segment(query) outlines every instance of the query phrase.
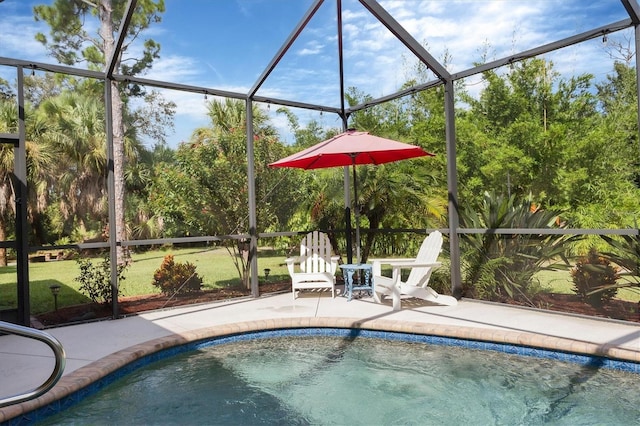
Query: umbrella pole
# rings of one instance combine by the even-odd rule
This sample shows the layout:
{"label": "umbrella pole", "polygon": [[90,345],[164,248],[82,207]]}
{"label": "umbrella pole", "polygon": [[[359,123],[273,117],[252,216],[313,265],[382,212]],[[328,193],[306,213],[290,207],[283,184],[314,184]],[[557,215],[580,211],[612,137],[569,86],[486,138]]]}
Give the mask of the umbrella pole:
{"label": "umbrella pole", "polygon": [[357,189],[357,183],[355,157],[351,157],[353,158],[352,169],[353,167],[354,196],[354,208],[355,212],[356,232],[356,263],[361,264],[361,256],[360,249],[361,251],[360,242],[360,237],[359,214],[358,202]]}
{"label": "umbrella pole", "polygon": [[351,214],[351,190],[349,172],[349,168],[347,165],[344,169],[344,180],[345,214],[345,237],[346,241],[347,263],[352,265],[353,261],[353,243],[352,239]]}

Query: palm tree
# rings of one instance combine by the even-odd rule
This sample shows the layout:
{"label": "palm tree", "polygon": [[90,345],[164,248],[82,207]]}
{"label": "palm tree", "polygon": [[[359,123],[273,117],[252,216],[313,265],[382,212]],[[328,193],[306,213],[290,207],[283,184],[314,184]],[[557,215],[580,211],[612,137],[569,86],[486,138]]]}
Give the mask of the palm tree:
{"label": "palm tree", "polygon": [[[50,126],[46,118],[26,105],[25,112],[27,172],[28,187],[27,200],[27,209],[28,219],[32,226],[32,240],[38,243],[45,243],[47,238],[44,227],[45,217],[44,213],[48,205],[49,186],[53,179],[50,170],[55,158],[55,154],[47,142]],[[0,146],[0,241],[6,240],[9,236],[9,230],[12,224],[15,213],[15,191],[13,186],[12,177],[14,166],[14,147]],[[18,133],[18,112],[17,103],[12,99],[0,100],[0,133]],[[2,248],[0,252],[0,265],[6,266],[6,249]]]}
{"label": "palm tree", "polygon": [[[95,98],[74,92],[65,92],[59,96],[43,102],[41,108],[55,127],[54,132],[49,137],[59,155],[57,163],[55,193],[59,201],[60,211],[64,220],[64,234],[68,235],[77,231],[81,236],[89,232],[94,233],[94,238],[102,238],[107,222],[107,162],[104,105]],[[135,165],[141,146],[130,139],[126,139],[125,152],[127,165]]]}
{"label": "palm tree", "polygon": [[426,165],[429,160],[416,160],[410,162],[375,166],[359,167],[358,192],[357,206],[360,210],[360,216],[368,221],[368,229],[364,234],[362,250],[362,261],[365,262],[375,244],[379,228],[418,228],[437,227],[441,225],[446,212],[446,199],[435,190],[435,177]]}
{"label": "palm tree", "polygon": [[[165,11],[164,1],[140,0],[136,11],[127,28],[128,35],[127,40],[116,53],[116,33],[125,15],[126,1],[102,0],[98,2],[67,0],[58,0],[51,5],[38,5],[34,7],[34,16],[50,25],[50,38],[41,33],[36,34],[36,39],[45,45],[51,54],[63,64],[72,65],[85,60],[93,69],[104,69],[109,58],[115,58],[115,71],[127,75],[136,75],[150,68],[153,61],[158,58],[160,47],[154,40],[145,40],[143,50],[137,58],[126,55],[131,44],[138,39],[139,35],[151,25],[161,21],[161,14]],[[111,118],[112,122],[114,191],[115,201],[115,222],[116,240],[121,241],[126,240],[125,215],[125,168],[127,160],[126,107],[122,85],[114,80],[108,80],[111,90]],[[118,246],[116,250],[119,264],[123,264],[127,260],[122,247]],[[140,93],[140,87],[130,85],[128,93],[136,95]],[[89,195],[88,203],[103,199],[95,193]],[[86,176],[89,180],[82,183],[88,184],[93,183],[92,176]],[[92,26],[83,24],[92,20]],[[87,29],[96,30],[92,34]]]}
{"label": "palm tree", "polygon": [[126,208],[127,224],[127,235],[131,235],[134,238],[160,238],[162,231],[162,221],[159,215],[156,215],[152,208],[148,205],[149,191],[154,179],[154,155],[140,146],[138,149],[140,153],[138,161],[128,164],[125,173],[125,183],[127,190]]}
{"label": "palm tree", "polygon": [[[212,122],[212,127],[197,130],[194,134],[194,142],[207,144],[216,150],[215,161],[210,165],[211,171],[210,177],[221,176],[223,172],[229,180],[235,180],[233,184],[217,189],[209,187],[212,199],[216,201],[220,214],[213,220],[218,231],[234,234],[249,229],[248,216],[244,213],[249,202],[246,176],[247,164],[246,141],[246,122],[247,116],[245,103],[227,98],[224,102],[215,100],[208,104],[208,114]],[[266,173],[268,163],[276,160],[282,150],[277,142],[277,132],[270,122],[267,114],[254,104],[252,108],[252,121],[254,137],[254,164],[256,179],[256,189],[259,205],[257,212],[259,223],[267,223],[267,216],[277,216],[269,200],[269,192],[275,187],[269,184],[269,178],[275,175],[271,173]],[[250,254],[246,249],[246,244],[227,246],[243,284],[248,288],[251,259]]]}
{"label": "palm tree", "polygon": [[[9,237],[8,232],[13,222],[13,217],[12,215],[15,211],[15,205],[12,201],[13,197],[13,189],[11,181],[11,174],[14,164],[13,147],[2,145],[0,148],[0,241],[6,241]],[[14,102],[3,100],[0,103],[0,132],[12,133],[16,126],[12,123],[16,123],[17,113],[17,108]],[[7,266],[7,253],[6,248],[0,248],[0,266]]]}
{"label": "palm tree", "polygon": [[51,139],[60,155],[56,170],[57,182],[54,191],[59,201],[59,208],[64,220],[63,235],[69,235],[75,230],[79,230],[80,234],[85,234],[87,230],[86,220],[91,217],[104,218],[106,211],[106,135],[104,127],[104,110],[101,104],[90,98],[74,93],[66,92],[58,97],[45,101],[41,107],[55,125],[55,132]]}

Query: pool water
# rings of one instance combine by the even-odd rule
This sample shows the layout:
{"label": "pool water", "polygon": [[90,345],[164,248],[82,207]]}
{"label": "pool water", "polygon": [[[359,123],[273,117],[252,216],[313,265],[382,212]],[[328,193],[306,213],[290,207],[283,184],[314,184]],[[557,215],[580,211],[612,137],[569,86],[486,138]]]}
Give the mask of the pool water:
{"label": "pool water", "polygon": [[243,425],[266,424],[307,425],[534,425],[543,424],[566,425],[615,425],[640,424],[640,375],[632,373],[563,362],[459,347],[366,338],[320,337],[288,337],[249,340],[203,348],[158,361],[137,370],[63,412],[48,418],[39,424],[74,425],[173,424],[177,425],[206,424]]}

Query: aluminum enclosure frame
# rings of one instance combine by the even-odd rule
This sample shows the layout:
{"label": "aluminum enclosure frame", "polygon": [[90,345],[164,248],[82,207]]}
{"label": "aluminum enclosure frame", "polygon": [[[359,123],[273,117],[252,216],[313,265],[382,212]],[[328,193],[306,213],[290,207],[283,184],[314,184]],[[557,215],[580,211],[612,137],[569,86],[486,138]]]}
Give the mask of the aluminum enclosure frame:
{"label": "aluminum enclosure frame", "polygon": [[[0,66],[16,67],[18,77],[18,102],[24,115],[24,70],[43,71],[101,80],[105,85],[105,108],[107,112],[107,145],[108,165],[109,221],[112,225],[115,217],[115,201],[113,192],[113,137],[111,119],[110,91],[114,82],[141,84],[146,86],[242,100],[246,101],[249,211],[249,223],[250,251],[256,255],[258,242],[255,191],[253,143],[252,106],[254,102],[265,103],[337,114],[346,130],[348,119],[352,113],[392,100],[440,86],[444,86],[445,128],[447,164],[448,211],[453,294],[458,296],[461,286],[459,234],[466,232],[483,232],[483,230],[467,230],[459,228],[456,157],[456,141],[454,99],[454,82],[459,80],[512,63],[550,52],[629,28],[635,28],[635,52],[640,52],[640,7],[637,0],[620,0],[630,18],[583,32],[579,34],[461,71],[451,74],[385,10],[377,0],[357,0],[425,65],[436,75],[436,79],[348,108],[344,105],[344,77],[342,35],[341,0],[335,0],[338,26],[338,64],[340,84],[340,107],[322,105],[275,98],[260,95],[258,91],[318,10],[325,0],[315,0],[247,93],[233,92],[209,87],[179,84],[172,82],[154,80],[115,73],[116,58],[120,55],[128,27],[136,7],[138,0],[129,0],[119,31],[116,48],[106,64],[104,73],[66,66],[0,57]],[[0,246],[16,248],[18,254],[18,321],[24,325],[29,325],[29,307],[28,254],[26,206],[17,195],[16,240],[14,244],[2,242]],[[19,135],[0,135],[0,143],[17,137],[15,175],[22,191],[27,190],[25,152],[24,117],[20,116]],[[134,245],[134,242],[116,241],[115,226],[111,226],[108,245],[111,253],[112,287],[117,301],[117,280],[115,264],[115,252],[118,245]],[[252,256],[251,275],[252,296],[258,297],[258,276],[256,256]],[[640,57],[636,54],[636,79],[640,88]],[[592,232],[609,233],[622,232],[619,230],[586,230]],[[348,190],[344,208],[349,215]],[[346,172],[345,189],[348,189],[348,172]],[[112,316],[117,317],[117,302]],[[637,125],[640,129],[640,113]],[[218,237],[203,237],[214,240]]]}

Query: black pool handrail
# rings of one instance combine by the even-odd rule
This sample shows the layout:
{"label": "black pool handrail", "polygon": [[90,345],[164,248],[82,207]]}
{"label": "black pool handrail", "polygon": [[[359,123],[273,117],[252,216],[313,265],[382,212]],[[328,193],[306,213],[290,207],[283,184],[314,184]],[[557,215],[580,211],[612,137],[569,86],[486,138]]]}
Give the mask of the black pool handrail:
{"label": "black pool handrail", "polygon": [[52,388],[58,381],[62,375],[65,367],[66,357],[64,349],[61,343],[53,336],[45,332],[35,329],[11,323],[0,321],[0,333],[6,333],[34,339],[42,342],[48,345],[53,351],[55,358],[55,364],[53,372],[43,384],[32,390],[12,396],[0,398],[0,408],[22,402],[34,399],[42,395]]}

